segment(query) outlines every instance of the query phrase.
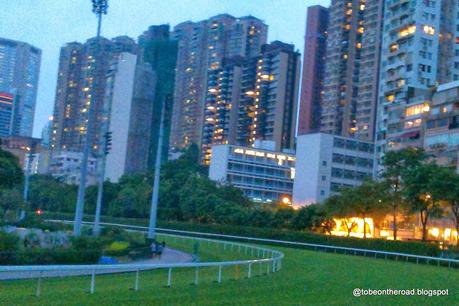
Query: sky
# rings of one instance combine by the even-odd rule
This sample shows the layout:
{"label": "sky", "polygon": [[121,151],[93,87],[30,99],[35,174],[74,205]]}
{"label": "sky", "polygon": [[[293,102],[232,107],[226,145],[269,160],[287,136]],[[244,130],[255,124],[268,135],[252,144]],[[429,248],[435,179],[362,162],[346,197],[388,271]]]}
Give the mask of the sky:
{"label": "sky", "polygon": [[[120,35],[126,35],[136,38],[151,25],[168,23],[172,27],[181,22],[188,20],[199,21],[221,13],[228,13],[237,17],[248,15],[252,15],[261,19],[269,26],[268,41],[278,40],[294,44],[303,54],[307,6],[319,4],[325,6],[329,5],[330,0],[109,0],[108,15],[104,16],[101,35],[110,38]],[[91,10],[91,0],[0,0],[0,6],[3,12],[0,18],[0,37],[23,41],[42,49],[42,59],[34,126],[34,137],[40,137],[42,130],[53,110],[60,48],[68,42],[77,41],[82,42],[95,35],[97,21]]]}

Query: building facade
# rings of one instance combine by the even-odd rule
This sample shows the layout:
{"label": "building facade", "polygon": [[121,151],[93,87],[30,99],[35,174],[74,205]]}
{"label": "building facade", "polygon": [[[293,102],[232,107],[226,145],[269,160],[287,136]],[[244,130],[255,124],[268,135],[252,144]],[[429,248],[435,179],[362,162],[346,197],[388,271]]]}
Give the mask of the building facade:
{"label": "building facade", "polygon": [[262,50],[258,56],[247,58],[238,57],[224,60],[221,68],[209,71],[202,138],[202,155],[206,163],[210,161],[212,153],[211,149],[212,145],[229,143],[244,146],[253,146],[256,140],[266,140],[275,142],[277,151],[284,149],[293,149],[295,136],[299,84],[300,54],[294,50],[294,46],[277,41],[262,46]]}
{"label": "building facade", "polygon": [[[64,183],[74,185],[78,185],[80,181],[80,173],[81,165],[83,154],[79,152],[64,151],[60,151],[52,155],[50,163],[50,172],[53,177]],[[97,160],[93,157],[88,157],[88,173],[86,182],[86,186],[93,185],[97,182]]]}
{"label": "building facade", "polygon": [[101,135],[100,131],[104,116],[103,114],[106,77],[112,59],[121,52],[137,53],[137,43],[124,35],[110,40],[102,37],[98,40],[93,37],[83,44],[76,42],[69,43],[61,48],[53,118],[53,124],[50,138],[52,151],[69,151],[82,152],[86,138],[88,124],[89,106],[93,103],[93,109],[92,132],[90,141],[93,151],[93,155],[97,153]]}
{"label": "building facade", "polygon": [[329,10],[329,23],[327,35],[327,45],[324,84],[323,89],[324,93],[321,105],[320,132],[358,138],[364,140],[373,140],[378,87],[378,71],[380,52],[380,35],[382,27],[382,7],[387,1],[378,0],[366,1],[357,0],[347,1],[332,0]]}
{"label": "building facade", "polygon": [[0,92],[0,137],[6,137],[12,134],[13,117],[14,105],[14,96],[10,94],[6,93]]}
{"label": "building facade", "polygon": [[456,81],[438,86],[432,96],[429,111],[424,114],[424,137],[423,142],[424,148],[429,155],[433,155],[438,164],[452,168],[459,172],[459,81]]}
{"label": "building facade", "polygon": [[359,71],[358,60],[360,56],[363,32],[364,32],[363,23],[365,5],[362,9],[360,0],[345,1],[333,0],[329,8],[329,23],[328,30],[325,74],[323,91],[324,90],[321,113],[321,132],[346,136],[355,134],[355,117],[354,106],[356,102]]}
{"label": "building facade", "polygon": [[371,178],[373,174],[374,142],[361,140],[329,134],[319,133],[314,134],[302,135],[298,136],[297,142],[295,179],[293,189],[293,205],[298,206],[303,206],[322,202],[330,196],[339,192],[341,188],[350,187],[359,185],[367,178]]}
{"label": "building facade", "polygon": [[177,69],[175,81],[174,102],[171,127],[170,148],[175,149],[187,147],[191,142],[201,146],[204,118],[206,93],[208,74],[215,70],[220,69],[224,58],[257,56],[261,50],[261,46],[266,43],[267,33],[267,25],[257,18],[250,16],[237,18],[227,14],[222,14],[200,22],[187,21],[176,26],[172,34],[173,39],[178,41]]}
{"label": "building facade", "polygon": [[14,112],[11,130],[12,135],[31,137],[32,136],[38,84],[40,70],[41,56],[41,50],[29,44],[4,38],[0,38],[0,92],[7,93],[15,96]]}
{"label": "building facade", "polygon": [[[125,174],[142,173],[147,172],[150,151],[151,127],[153,117],[155,77],[150,65],[146,63],[138,62],[136,54],[122,52],[112,60],[110,69],[107,75],[107,83],[105,97],[105,105],[107,109],[108,131],[111,135],[112,141],[111,148],[106,157],[106,163],[105,178],[115,183],[119,181],[120,177]],[[105,149],[101,148],[100,155],[104,154]]]}
{"label": "building facade", "polygon": [[270,150],[230,145],[215,145],[212,149],[213,153],[209,173],[209,178],[222,184],[227,183],[231,184],[237,188],[242,190],[245,195],[255,201],[268,203],[275,202],[281,202],[290,204],[293,186],[293,180],[295,176],[295,159],[294,155]]}
{"label": "building facade", "polygon": [[308,7],[307,14],[307,19],[303,60],[303,66],[299,115],[298,122],[298,135],[300,135],[318,131],[320,127],[321,105],[325,64],[326,47],[327,43],[328,9],[321,6],[317,5]]}
{"label": "building facade", "polygon": [[449,82],[458,77],[457,69],[459,64],[454,63],[458,52],[456,31],[458,5],[457,1],[419,1],[386,1],[384,12],[384,30],[382,34],[382,52],[380,66],[380,84],[377,127],[376,132],[377,149],[379,158],[388,150],[395,150],[410,146],[423,146],[423,115],[429,112],[429,101],[434,87],[440,82]]}
{"label": "building facade", "polygon": [[178,43],[171,38],[169,25],[159,25],[157,26],[150,26],[139,38],[139,44],[141,51],[141,60],[149,64],[152,68],[155,74],[157,81],[154,89],[155,95],[153,107],[151,137],[151,141],[148,164],[150,169],[152,168],[156,157],[162,108],[165,103],[165,117],[163,133],[162,158],[164,162],[168,157],[169,142],[174,98],[175,71],[177,60]]}

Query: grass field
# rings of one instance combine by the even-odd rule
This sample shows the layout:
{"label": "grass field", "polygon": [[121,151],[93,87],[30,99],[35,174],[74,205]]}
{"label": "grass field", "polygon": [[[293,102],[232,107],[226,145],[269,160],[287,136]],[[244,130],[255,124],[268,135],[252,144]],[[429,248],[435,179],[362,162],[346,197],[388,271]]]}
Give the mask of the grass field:
{"label": "grass field", "polygon": [[[42,296],[34,297],[36,280],[0,282],[0,305],[234,305],[459,305],[459,271],[451,269],[384,260],[316,252],[289,248],[273,247],[283,252],[286,255],[280,272],[259,276],[259,266],[253,266],[253,277],[247,280],[247,267],[233,267],[223,269],[222,284],[216,283],[217,275],[217,268],[206,268],[199,271],[199,286],[192,285],[195,273],[194,269],[180,270],[173,270],[171,288],[164,287],[167,281],[167,272],[163,270],[141,272],[140,291],[129,290],[134,286],[134,274],[97,276],[96,281],[96,291],[92,296],[89,292],[90,276],[56,279],[45,279],[42,283]],[[354,297],[352,293],[354,288],[387,289],[449,289],[449,295],[440,297],[410,296],[378,296]],[[206,243],[200,245],[200,260],[223,260],[248,257],[237,253],[229,253]],[[192,244],[188,242],[178,242],[168,239],[167,244],[191,252]],[[263,266],[261,272],[267,273]]]}

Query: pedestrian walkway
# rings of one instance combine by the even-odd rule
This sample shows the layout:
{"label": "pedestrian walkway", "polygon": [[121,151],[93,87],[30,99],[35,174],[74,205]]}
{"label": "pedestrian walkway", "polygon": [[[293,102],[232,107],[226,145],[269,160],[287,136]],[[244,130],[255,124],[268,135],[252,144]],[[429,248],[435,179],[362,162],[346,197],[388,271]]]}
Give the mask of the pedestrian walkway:
{"label": "pedestrian walkway", "polygon": [[[152,258],[138,261],[134,261],[127,264],[161,264],[176,263],[191,262],[195,259],[192,255],[178,250],[166,247],[163,251],[161,257]],[[23,272],[6,272],[0,273],[0,280],[26,279],[33,278],[37,278],[41,275],[39,271],[25,271]],[[91,275],[93,270],[78,270],[68,271],[62,270],[60,271],[50,271],[42,272],[42,277],[53,277],[76,276]],[[126,268],[121,270],[119,269],[99,271],[95,272],[98,274],[107,274],[125,272],[132,272],[137,270],[133,269]],[[140,270],[148,270],[151,268],[144,268]]]}

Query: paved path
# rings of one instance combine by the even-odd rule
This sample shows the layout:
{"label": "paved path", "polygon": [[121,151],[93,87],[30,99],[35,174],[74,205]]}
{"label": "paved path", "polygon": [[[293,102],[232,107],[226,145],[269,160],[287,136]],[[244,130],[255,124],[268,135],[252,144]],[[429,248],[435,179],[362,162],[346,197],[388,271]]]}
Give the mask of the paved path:
{"label": "paved path", "polygon": [[[173,263],[192,262],[194,258],[192,255],[175,249],[168,248],[166,247],[160,257],[131,262],[137,264],[162,264]],[[39,277],[39,271],[33,271],[29,272],[0,272],[0,280],[26,279]],[[67,271],[55,271],[43,272],[42,277],[57,277],[72,276],[91,275],[92,271],[90,270],[85,270]],[[105,274],[125,272],[131,272],[137,269],[118,269],[116,270],[110,270],[98,271],[97,275],[101,274]],[[150,268],[145,268],[141,270],[147,270]]]}

